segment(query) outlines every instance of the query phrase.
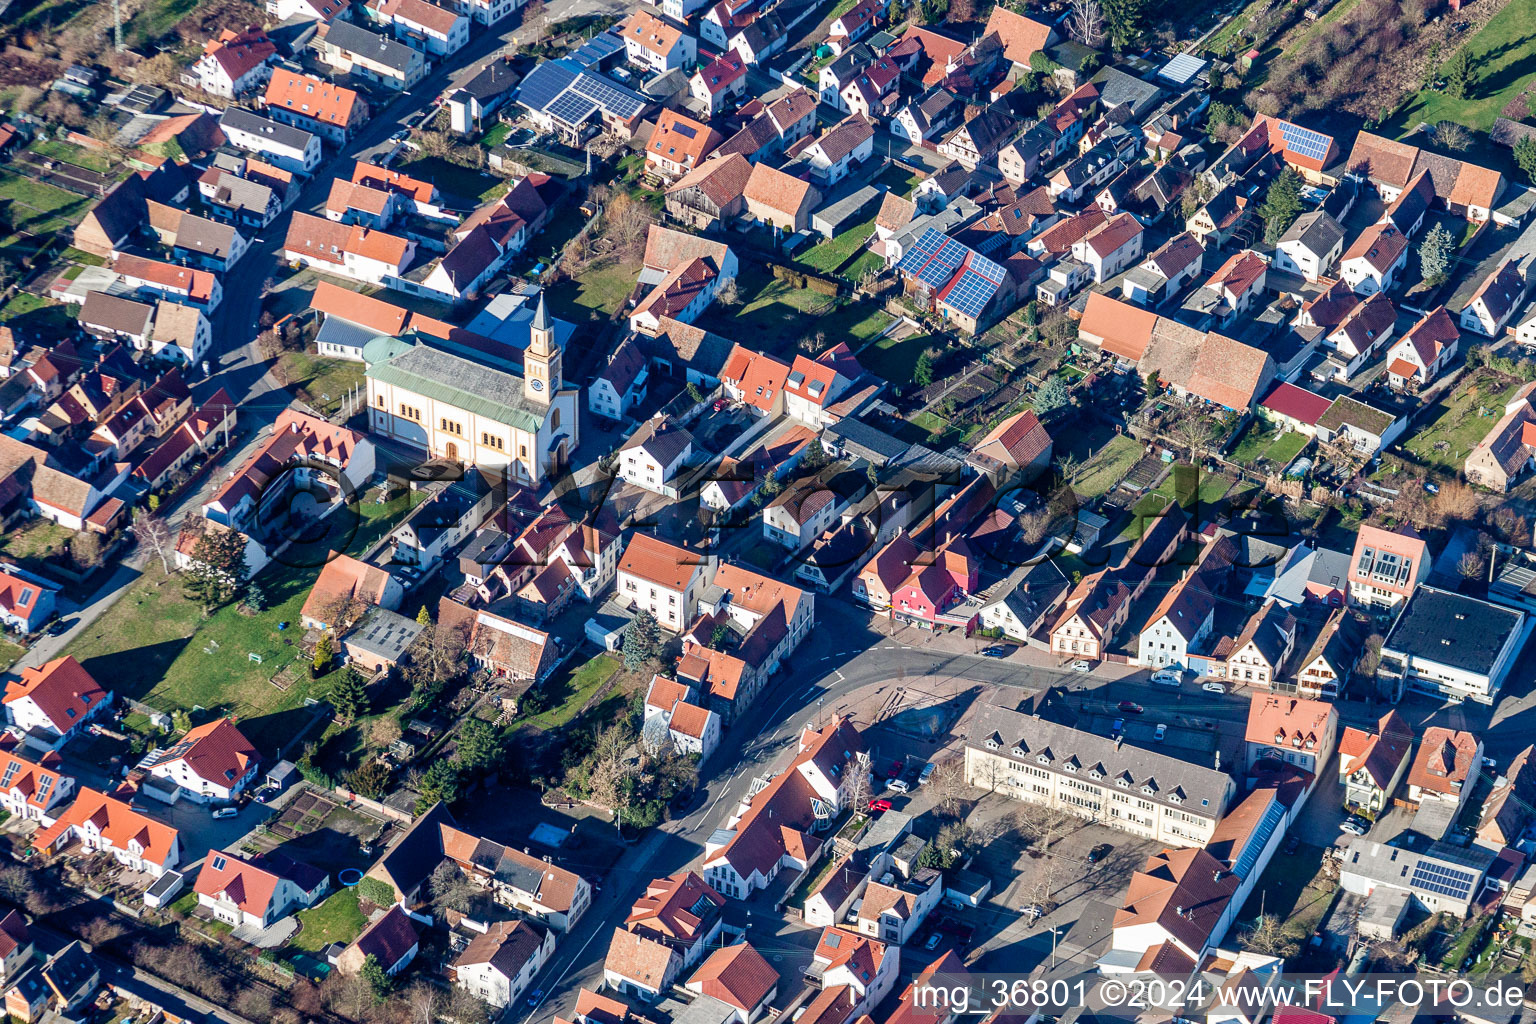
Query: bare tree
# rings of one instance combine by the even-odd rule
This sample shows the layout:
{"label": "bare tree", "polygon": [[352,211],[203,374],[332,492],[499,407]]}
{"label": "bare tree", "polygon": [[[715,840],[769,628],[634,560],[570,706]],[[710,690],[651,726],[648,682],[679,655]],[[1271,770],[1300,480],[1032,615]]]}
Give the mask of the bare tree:
{"label": "bare tree", "polygon": [[1242,943],[1248,950],[1289,959],[1297,955],[1300,947],[1295,939],[1284,932],[1282,919],[1277,915],[1265,914],[1258,919],[1253,926],[1241,934],[1240,938]]}
{"label": "bare tree", "polygon": [[438,998],[435,988],[428,982],[416,982],[406,991],[406,1001],[410,1010],[410,1018],[413,1024],[435,1024]]}
{"label": "bare tree", "polygon": [[1480,579],[1487,570],[1487,560],[1479,550],[1468,550],[1461,555],[1457,563],[1457,573],[1467,579]]}
{"label": "bare tree", "polygon": [[930,780],[929,788],[935,807],[941,814],[953,817],[958,817],[969,788],[964,777],[963,761],[950,760],[936,766]]}
{"label": "bare tree", "polygon": [[159,558],[164,572],[168,575],[173,573],[173,556],[176,549],[176,539],[167,521],[161,517],[140,512],[135,518],[131,527],[133,535],[138,544]]}
{"label": "bare tree", "polygon": [[1099,48],[1104,40],[1104,19],[1100,0],[1072,0],[1067,23],[1068,33],[1081,44],[1093,49]]}
{"label": "bare tree", "polygon": [[1042,804],[1025,802],[1013,813],[1014,827],[1020,838],[1044,852],[1049,850],[1054,843],[1067,834],[1076,819],[1070,813]]}

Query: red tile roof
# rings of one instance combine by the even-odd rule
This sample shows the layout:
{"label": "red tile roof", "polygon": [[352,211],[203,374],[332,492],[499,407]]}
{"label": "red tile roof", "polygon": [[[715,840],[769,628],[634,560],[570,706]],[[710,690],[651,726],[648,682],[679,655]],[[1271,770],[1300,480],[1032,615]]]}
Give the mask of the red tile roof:
{"label": "red tile roof", "polygon": [[1333,402],[1329,399],[1289,383],[1281,382],[1262,400],[1261,406],[1279,415],[1313,426]]}
{"label": "red tile roof", "polygon": [[1423,731],[1421,744],[1408,773],[1408,782],[1410,786],[1448,796],[1459,797],[1463,787],[1481,767],[1478,757],[1479,741],[1472,733],[1435,726]]}
{"label": "red tile roof", "polygon": [[698,969],[688,983],[689,987],[698,987],[704,995],[714,997],[745,1011],[752,1011],[777,987],[781,976],[750,943],[743,942],[716,950]]}
{"label": "red tile roof", "polygon": [[20,679],[6,684],[3,704],[10,704],[20,699],[30,697],[59,733],[63,734],[99,708],[110,694],[72,656],[64,656],[50,661],[40,668],[21,668]]}
{"label": "red tile roof", "polygon": [[168,752],[171,756],[166,759],[184,761],[193,774],[213,784],[227,788],[247,774],[259,758],[258,752],[230,718],[221,718],[192,729]]}
{"label": "red tile roof", "polygon": [[267,107],[278,108],[338,127],[347,127],[358,110],[358,94],[353,90],[327,83],[313,77],[276,68],[268,85],[264,98]]}
{"label": "red tile roof", "polygon": [[53,824],[34,837],[33,846],[47,853],[75,830],[91,823],[113,849],[127,851],[130,842],[138,842],[144,860],[165,867],[171,867],[179,836],[177,830],[135,810],[128,804],[91,788],[82,788],[76,799]]}

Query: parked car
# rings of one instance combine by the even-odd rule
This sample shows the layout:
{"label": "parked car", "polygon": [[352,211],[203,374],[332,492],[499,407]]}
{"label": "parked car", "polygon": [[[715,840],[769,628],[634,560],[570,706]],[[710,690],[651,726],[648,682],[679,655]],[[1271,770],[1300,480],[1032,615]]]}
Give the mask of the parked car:
{"label": "parked car", "polygon": [[928,951],[933,951],[939,946],[942,940],[942,935],[935,931],[927,940],[924,944],[924,949]]}
{"label": "parked car", "polygon": [[266,786],[257,790],[254,795],[254,798],[257,803],[264,804],[268,803],[279,795],[279,791],[276,787]]}
{"label": "parked car", "polygon": [[898,778],[890,781],[889,788],[896,792],[905,794],[909,792],[910,788],[907,782],[903,779]]}
{"label": "parked car", "polygon": [[1099,862],[1106,858],[1114,849],[1113,845],[1107,843],[1103,843],[1092,848],[1088,855],[1087,859],[1090,864]]}
{"label": "parked car", "polygon": [[1085,660],[1078,660],[1073,663],[1071,667],[1074,672],[1082,673],[1086,673],[1091,670],[1091,666],[1089,662]]}
{"label": "parked car", "polygon": [[889,799],[883,798],[876,798],[869,801],[868,809],[872,812],[884,812],[892,809],[892,803]]}
{"label": "parked car", "polygon": [[1484,756],[1483,759],[1483,766],[1492,769],[1497,768],[1497,761],[1493,758]]}
{"label": "parked car", "polygon": [[926,785],[931,779],[936,769],[936,765],[930,761],[923,768],[918,777],[918,785]]}
{"label": "parked car", "polygon": [[1023,913],[1032,920],[1037,920],[1045,914],[1044,908],[1038,904],[1031,904],[1023,908]]}
{"label": "parked car", "polygon": [[1368,828],[1359,823],[1356,819],[1350,818],[1340,823],[1339,827],[1340,831],[1356,836],[1363,836],[1368,832]]}
{"label": "parked car", "polygon": [[1125,720],[1122,718],[1117,718],[1112,722],[1111,733],[1113,735],[1118,735],[1123,733]]}
{"label": "parked car", "polygon": [[1168,726],[1163,723],[1159,723],[1156,727],[1154,735],[1154,741],[1161,741],[1165,738]]}
{"label": "parked car", "polygon": [[541,987],[530,992],[527,998],[527,1005],[531,1008],[537,1008],[543,998],[544,993]]}
{"label": "parked car", "polygon": [[1118,710],[1124,713],[1135,714],[1143,714],[1144,708],[1139,704],[1130,700],[1125,700],[1118,703]]}
{"label": "parked car", "polygon": [[1202,691],[1218,694],[1225,694],[1227,691],[1223,683],[1216,682],[1207,682],[1202,685]]}
{"label": "parked car", "polygon": [[1009,656],[1012,650],[1010,646],[1002,644],[995,644],[983,649],[981,653],[985,656],[995,658],[1003,658]]}
{"label": "parked car", "polygon": [[238,814],[238,808],[231,806],[226,806],[214,810],[210,816],[214,819],[225,819],[233,817]]}
{"label": "parked car", "polygon": [[1153,684],[1176,687],[1182,685],[1182,672],[1172,669],[1164,669],[1153,673],[1150,680]]}
{"label": "parked car", "polygon": [[887,777],[893,779],[901,775],[904,765],[902,761],[894,761],[886,773]]}

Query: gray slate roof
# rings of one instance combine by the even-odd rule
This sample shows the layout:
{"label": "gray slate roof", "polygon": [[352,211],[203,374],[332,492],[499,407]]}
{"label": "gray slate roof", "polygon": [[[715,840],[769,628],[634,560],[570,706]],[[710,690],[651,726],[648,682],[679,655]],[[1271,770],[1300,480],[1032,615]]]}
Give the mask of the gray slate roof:
{"label": "gray slate roof", "polygon": [[[1102,736],[1042,720],[1020,712],[989,704],[981,708],[966,744],[1026,763],[1036,763],[1040,757],[1048,758],[1048,766],[1060,770],[1066,764],[1075,764],[1078,772],[1091,781],[1114,787],[1119,778],[1128,777],[1128,788],[1136,797],[1175,807],[1187,813],[1217,817],[1225,810],[1226,797],[1233,780],[1223,771],[1185,761],[1173,755],[1147,750]],[[1151,795],[1142,792],[1144,785],[1153,788]],[[1103,778],[1091,779],[1096,770]],[[996,744],[995,750],[987,746],[989,741]]]}
{"label": "gray slate roof", "polygon": [[1325,255],[1336,245],[1342,242],[1345,233],[1341,225],[1330,215],[1321,211],[1314,211],[1302,215],[1296,219],[1280,239],[1281,243],[1298,241],[1314,254]]}
{"label": "gray slate roof", "polygon": [[308,132],[276,122],[239,107],[229,107],[224,111],[220,122],[223,127],[264,137],[271,140],[274,145],[303,151],[313,136]]}
{"label": "gray slate roof", "polygon": [[417,51],[405,44],[345,21],[337,20],[329,25],[323,42],[346,52],[366,57],[369,61],[383,65],[403,74],[421,60]]}

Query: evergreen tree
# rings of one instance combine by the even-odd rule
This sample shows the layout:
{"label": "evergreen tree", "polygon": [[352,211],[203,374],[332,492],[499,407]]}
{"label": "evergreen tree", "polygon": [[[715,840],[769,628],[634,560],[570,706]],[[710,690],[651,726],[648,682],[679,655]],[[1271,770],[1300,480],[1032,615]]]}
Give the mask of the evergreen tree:
{"label": "evergreen tree", "polygon": [[1259,211],[1266,224],[1265,241],[1272,245],[1278,242],[1300,213],[1302,208],[1300,196],[1302,181],[1299,175],[1288,166],[1272,183],[1267,191],[1265,201]]}
{"label": "evergreen tree", "polygon": [[1035,412],[1042,417],[1070,404],[1071,400],[1069,391],[1063,381],[1058,376],[1052,376],[1036,391],[1033,403]]}
{"label": "evergreen tree", "polygon": [[427,608],[424,604],[420,609],[416,618],[416,622],[424,627],[432,625],[432,620]]}
{"label": "evergreen tree", "polygon": [[367,954],[361,973],[362,978],[367,981],[376,1001],[381,1001],[389,994],[393,987],[393,980],[387,973],[379,962],[375,954]]}
{"label": "evergreen tree", "polygon": [[205,615],[232,599],[241,590],[249,575],[245,554],[246,540],[236,531],[211,529],[199,539],[192,553],[192,565],[184,575],[184,592],[187,597],[202,602]]}
{"label": "evergreen tree", "polygon": [[1421,275],[1426,283],[1432,286],[1442,283],[1448,275],[1455,249],[1455,239],[1449,229],[1442,223],[1437,223],[1425,235],[1420,245],[1419,251]]}
{"label": "evergreen tree", "polygon": [[326,672],[330,667],[333,657],[333,650],[329,633],[323,633],[317,642],[313,658],[313,669],[317,675]]}
{"label": "evergreen tree", "polygon": [[1527,135],[1518,140],[1513,149],[1513,154],[1516,163],[1524,174],[1536,184],[1536,137]]}
{"label": "evergreen tree", "polygon": [[637,614],[625,631],[622,646],[625,669],[633,671],[637,670],[647,663],[659,659],[663,646],[663,642],[658,622],[650,612],[642,609]]}
{"label": "evergreen tree", "polygon": [[458,737],[457,754],[468,770],[475,772],[487,772],[495,767],[502,755],[499,735],[495,727],[480,718],[470,718],[462,726]]}
{"label": "evergreen tree", "polygon": [[1145,23],[1147,0],[1104,0],[1102,5],[1111,40],[1116,49],[1124,50],[1136,43],[1140,36]]}
{"label": "evergreen tree", "polygon": [[456,801],[460,795],[462,784],[462,766],[458,760],[439,758],[432,763],[423,776],[421,784],[422,800],[428,806],[439,801],[450,804]]}
{"label": "evergreen tree", "polygon": [[1464,99],[1470,93],[1475,82],[1475,73],[1466,47],[1462,47],[1445,62],[1441,69],[1445,82],[1444,92],[1453,99]]}
{"label": "evergreen tree", "polygon": [[[346,668],[338,674],[328,693],[328,699],[338,719],[345,723],[349,723],[367,713],[369,701],[365,682],[361,674],[351,668]],[[319,668],[321,649],[317,644],[316,657],[317,671],[324,671]],[[328,647],[328,637],[322,637],[321,643]],[[328,649],[324,652],[328,665],[330,654]]]}
{"label": "evergreen tree", "polygon": [[926,387],[932,384],[934,367],[931,355],[926,350],[919,355],[913,370],[913,380],[921,387]]}

